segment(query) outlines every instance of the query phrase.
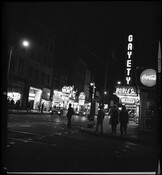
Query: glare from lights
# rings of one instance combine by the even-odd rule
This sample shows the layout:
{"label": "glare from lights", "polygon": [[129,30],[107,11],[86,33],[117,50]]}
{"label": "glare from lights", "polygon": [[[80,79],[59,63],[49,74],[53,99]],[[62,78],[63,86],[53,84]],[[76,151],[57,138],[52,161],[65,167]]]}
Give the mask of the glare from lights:
{"label": "glare from lights", "polygon": [[29,42],[26,40],[25,39],[22,43],[24,47],[29,47]]}
{"label": "glare from lights", "polygon": [[106,95],[107,93],[105,90],[104,94]]}
{"label": "glare from lights", "polygon": [[118,81],[117,84],[120,85],[121,83],[121,81]]}

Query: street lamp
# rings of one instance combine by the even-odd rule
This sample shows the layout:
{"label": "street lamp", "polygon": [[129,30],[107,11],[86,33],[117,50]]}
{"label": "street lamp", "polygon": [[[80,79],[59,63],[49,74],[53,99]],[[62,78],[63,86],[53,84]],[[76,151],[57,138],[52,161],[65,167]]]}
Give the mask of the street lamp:
{"label": "street lamp", "polygon": [[117,84],[120,85],[121,85],[121,81],[117,81]]}
{"label": "street lamp", "polygon": [[[11,61],[12,57],[13,47],[11,44],[10,48],[9,55],[8,70],[8,77],[9,79],[9,74]],[[22,40],[21,45],[26,48],[30,46],[30,42],[26,40]]]}

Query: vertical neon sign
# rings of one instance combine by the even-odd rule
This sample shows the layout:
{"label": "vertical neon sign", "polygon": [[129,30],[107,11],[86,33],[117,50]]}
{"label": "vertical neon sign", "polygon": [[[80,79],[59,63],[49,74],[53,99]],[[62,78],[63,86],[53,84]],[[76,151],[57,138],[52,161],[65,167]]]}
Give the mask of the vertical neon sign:
{"label": "vertical neon sign", "polygon": [[132,83],[132,59],[133,45],[133,35],[129,35],[128,38],[127,54],[126,65],[126,75],[125,79],[126,85],[131,85]]}

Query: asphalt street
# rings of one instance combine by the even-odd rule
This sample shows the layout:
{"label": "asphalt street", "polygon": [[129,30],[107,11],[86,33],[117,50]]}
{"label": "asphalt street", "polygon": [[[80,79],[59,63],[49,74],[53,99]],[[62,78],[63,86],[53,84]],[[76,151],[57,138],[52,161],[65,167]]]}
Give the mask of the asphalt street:
{"label": "asphalt street", "polygon": [[157,148],[153,145],[140,144],[127,141],[123,141],[116,139],[102,137],[94,135],[90,135],[84,132],[81,132],[80,128],[87,125],[87,119],[84,117],[74,116],[72,122],[73,128],[70,130],[66,128],[66,117],[62,116],[51,116],[48,114],[8,114],[7,131],[7,145],[6,158],[5,160],[6,164],[5,168],[7,172],[155,172],[157,169]]}

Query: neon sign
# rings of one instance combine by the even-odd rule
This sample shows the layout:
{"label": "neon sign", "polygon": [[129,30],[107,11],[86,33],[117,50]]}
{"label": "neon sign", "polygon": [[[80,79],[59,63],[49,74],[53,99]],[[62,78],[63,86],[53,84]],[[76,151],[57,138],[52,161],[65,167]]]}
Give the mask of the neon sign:
{"label": "neon sign", "polygon": [[133,86],[131,87],[126,87],[122,86],[124,87],[116,87],[116,89],[115,94],[118,95],[128,95],[129,97],[129,95],[133,96],[137,96],[136,90]]}
{"label": "neon sign", "polygon": [[126,67],[126,77],[125,81],[126,79],[126,84],[129,85],[131,84],[131,75],[132,61],[132,57],[133,43],[133,35],[129,35],[128,38],[127,54]]}
{"label": "neon sign", "polygon": [[143,71],[140,76],[140,80],[143,85],[150,87],[154,86],[156,83],[156,71],[152,69],[147,69]]}

